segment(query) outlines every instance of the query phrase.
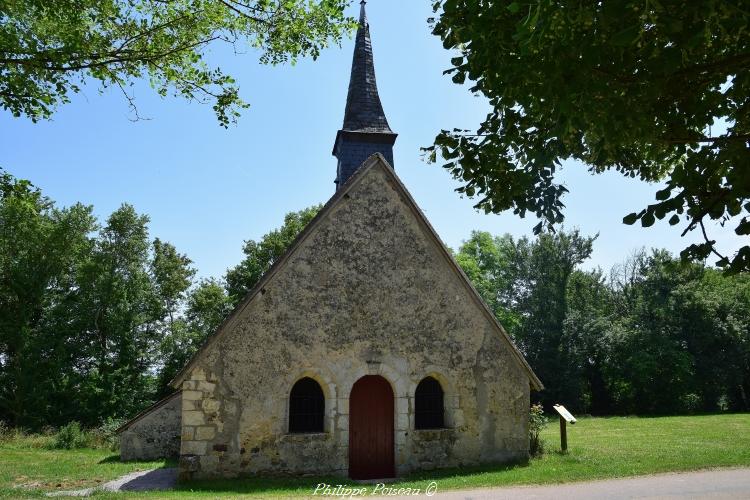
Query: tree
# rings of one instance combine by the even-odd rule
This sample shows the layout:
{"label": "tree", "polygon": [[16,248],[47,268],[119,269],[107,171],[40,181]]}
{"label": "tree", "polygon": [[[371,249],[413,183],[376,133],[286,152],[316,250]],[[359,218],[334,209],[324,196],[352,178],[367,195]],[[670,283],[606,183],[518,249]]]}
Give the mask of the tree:
{"label": "tree", "polygon": [[226,317],[231,311],[231,305],[223,284],[215,279],[205,279],[200,282],[196,288],[192,290],[188,298],[186,314],[186,319],[194,331],[199,332],[202,341],[215,331]]}
{"label": "tree", "polygon": [[179,254],[173,245],[157,238],[152,242],[153,256],[151,263],[150,262],[152,278],[155,285],[157,294],[162,303],[164,314],[169,318],[170,328],[173,323],[178,312],[178,307],[183,298],[185,293],[192,284],[192,279],[196,272],[191,266],[192,262],[187,256]]}
{"label": "tree", "polygon": [[[161,303],[161,310],[157,315],[166,319],[157,323],[158,351],[156,364],[162,364],[159,374],[157,397],[166,396],[171,390],[168,386],[168,382],[180,366],[175,369],[172,365],[177,357],[178,363],[181,358],[175,355],[175,350],[183,346],[178,340],[185,336],[187,329],[186,321],[179,316],[187,291],[192,284],[192,280],[197,270],[191,267],[192,262],[187,256],[179,254],[174,246],[157,238],[152,242],[151,276],[157,296]],[[189,346],[184,346],[186,352]]]}
{"label": "tree", "polygon": [[568,289],[571,278],[580,264],[590,257],[595,237],[585,237],[576,230],[569,232],[541,233],[534,242],[524,237],[516,242],[514,258],[518,276],[513,286],[517,289],[517,310],[523,317],[520,328],[516,330],[515,339],[529,363],[547,387],[539,396],[546,406],[565,400],[574,408],[580,407],[581,390],[578,368],[582,364],[575,356],[577,349],[571,342],[575,337],[566,336],[565,323],[568,313]]}
{"label": "tree", "polygon": [[0,421],[33,429],[77,420],[88,426],[97,425],[108,419],[131,416],[171,390],[167,383],[229,312],[231,305],[222,282],[205,279],[193,288],[194,269],[191,260],[168,242],[148,237],[148,217],[138,213],[127,203],[111,214],[102,228],[98,226],[90,208],[79,204],[60,209],[31,184],[0,171]]}
{"label": "tree", "polygon": [[323,205],[316,205],[297,212],[291,212],[285,215],[283,226],[264,235],[260,241],[249,240],[245,242],[243,250],[245,257],[241,263],[235,267],[228,270],[226,275],[227,289],[232,304],[236,305],[255,285],[277,259],[281,257],[297,236],[321,209]]}
{"label": "tree", "polygon": [[488,233],[475,231],[459,250],[456,259],[490,308],[514,340],[546,387],[545,391],[539,395],[546,404],[564,401],[573,409],[582,409],[586,371],[587,339],[581,339],[582,332],[571,328],[572,323],[566,323],[569,313],[568,299],[570,282],[578,274],[577,267],[590,256],[594,239],[582,236],[578,230],[569,232],[543,233],[532,241],[525,237],[515,240],[509,235],[494,238]]}
{"label": "tree", "polygon": [[78,204],[66,209],[58,209],[29,182],[15,179],[0,170],[0,419],[15,425],[36,427],[59,415],[55,404],[66,391],[66,368],[70,354],[68,339],[75,334],[68,314],[76,295],[75,277],[80,265],[87,257],[93,246],[88,234],[96,228],[92,208]]}
{"label": "tree", "polygon": [[[622,315],[619,319],[619,335],[613,339],[612,349],[613,357],[609,365],[608,376],[615,391],[613,397],[620,410],[629,413],[666,414],[693,411],[697,409],[695,358],[685,341],[686,332],[679,324],[679,307],[675,300],[675,295],[680,288],[701,278],[704,271],[700,264],[682,264],[665,251],[653,250],[650,255],[642,252],[634,256],[635,265],[625,267],[635,269],[635,278],[629,281],[625,289],[615,291],[629,299],[620,309]],[[715,332],[707,331],[705,335],[712,336]]]}
{"label": "tree", "polygon": [[612,414],[614,410],[610,391],[605,374],[610,364],[611,335],[618,331],[613,310],[613,294],[601,271],[597,269],[589,272],[577,270],[571,274],[566,292],[568,309],[564,320],[561,346],[567,350],[566,360],[569,364],[566,374],[568,385],[576,388],[573,392],[574,399],[570,401],[571,407],[577,407],[578,411],[600,415]]}
{"label": "tree", "polygon": [[692,356],[695,384],[691,391],[696,397],[696,406],[699,411],[713,412],[724,409],[747,411],[750,407],[748,396],[750,392],[750,319],[746,313],[750,308],[750,276],[745,274],[726,278],[711,268],[704,270],[700,278],[681,285],[673,292],[674,310],[672,315],[681,334],[680,339]]}
{"label": "tree", "polygon": [[517,290],[514,286],[516,278],[511,261],[515,249],[514,242],[511,236],[506,234],[500,237],[493,237],[489,232],[472,231],[470,238],[462,244],[456,256],[456,260],[499,321],[510,335],[514,335],[521,322],[520,313],[515,309],[516,305],[515,294]]}
{"label": "tree", "polygon": [[681,262],[664,250],[654,250],[650,253],[640,251],[616,268],[609,286],[612,306],[600,350],[601,370],[609,396],[610,412],[649,414],[670,414],[700,411],[743,410],[747,408],[749,362],[747,346],[750,333],[750,323],[745,312],[750,306],[750,291],[748,275],[726,276],[714,269],[698,264]]}
{"label": "tree", "polygon": [[682,235],[698,229],[706,241],[686,247],[681,254],[684,259],[705,259],[712,253],[719,257],[718,264],[733,272],[750,270],[750,246],[744,245],[733,255],[719,255],[705,227],[706,220],[732,223],[738,236],[750,235],[750,176],[747,166],[750,155],[750,11],[737,2],[690,2],[682,0],[643,2],[624,0],[573,3],[556,0],[497,2],[458,0],[435,0],[434,7],[440,18],[433,22],[433,33],[441,38],[446,49],[458,51],[448,71],[456,84],[472,80],[471,91],[486,96],[492,109],[476,131],[443,129],[427,152],[433,162],[439,153],[445,161],[444,167],[464,183],[458,191],[479,199],[476,206],[493,214],[508,209],[523,217],[530,212],[542,219],[535,231],[562,222],[565,187],[555,181],[563,160],[576,159],[587,163],[592,174],[612,170],[649,182],[665,181],[656,194],[656,202],[623,218],[623,223],[648,227],[667,216],[670,225],[684,224]]}
{"label": "tree", "polygon": [[186,365],[192,356],[202,344],[218,327],[231,310],[231,304],[222,283],[214,279],[207,279],[202,281],[188,293],[185,315],[176,322],[167,335],[162,338],[159,348],[161,360],[163,364],[159,373],[158,388],[158,396],[163,397],[173,391],[169,383],[181,368]]}
{"label": "tree", "polygon": [[156,285],[150,274],[149,250],[151,246],[148,234],[148,217],[137,213],[132,206],[125,204],[109,216],[104,227],[100,230],[91,257],[82,265],[77,281],[80,297],[73,316],[78,324],[76,371],[79,403],[85,410],[81,423],[96,424],[109,417],[121,418],[141,409],[151,401],[154,393],[153,378],[148,372],[155,362],[155,350],[165,309]]}
{"label": "tree", "polygon": [[169,0],[10,0],[0,4],[0,105],[15,116],[26,116],[34,121],[49,118],[58,105],[69,102],[70,94],[78,92],[81,84],[89,80],[99,81],[103,87],[115,87],[121,90],[135,113],[134,99],[128,89],[137,78],[146,77],[161,96],[172,94],[191,100],[213,101],[213,108],[221,125],[225,127],[239,116],[239,110],[247,106],[239,96],[239,89],[232,78],[217,68],[210,68],[204,58],[211,42],[224,42],[237,48],[246,45],[259,49],[261,62],[275,64],[305,56],[316,58],[322,49],[332,43],[339,43],[343,34],[354,26],[352,20],[344,17],[343,12],[350,0]]}

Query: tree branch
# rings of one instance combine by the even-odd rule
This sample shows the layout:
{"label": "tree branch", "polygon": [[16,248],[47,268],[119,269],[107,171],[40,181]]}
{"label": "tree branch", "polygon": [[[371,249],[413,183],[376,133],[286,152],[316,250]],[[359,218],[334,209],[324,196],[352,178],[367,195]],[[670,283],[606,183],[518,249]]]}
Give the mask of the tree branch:
{"label": "tree branch", "polygon": [[190,44],[178,46],[166,51],[154,54],[134,52],[127,52],[135,55],[128,57],[117,57],[107,54],[101,57],[109,57],[104,60],[70,65],[56,66],[51,66],[44,64],[38,66],[37,61],[30,59],[0,59],[0,64],[14,64],[33,67],[49,71],[63,72],[76,71],[93,68],[111,66],[109,65],[137,62],[149,63],[162,58],[206,44],[218,39],[222,39],[218,34],[211,37]]}
{"label": "tree branch", "polygon": [[715,137],[710,137],[700,136],[692,138],[662,138],[661,141],[671,144],[686,144],[698,142],[701,143],[723,143],[733,141],[746,141],[750,140],[750,134],[742,134],[740,135],[731,135]]}
{"label": "tree branch", "polygon": [[705,242],[710,245],[711,251],[713,253],[721,259],[723,260],[727,258],[719,253],[715,248],[715,240],[711,240],[708,238],[706,230],[702,218],[699,222]]}
{"label": "tree branch", "polygon": [[[268,20],[260,18],[256,16],[252,16],[246,12],[244,12],[238,8],[233,5],[231,5],[229,1],[223,0],[219,0],[221,4],[222,4],[229,9],[242,16],[258,23],[268,25],[272,24]],[[242,4],[238,2],[232,2],[246,8],[251,9],[249,6]]]}

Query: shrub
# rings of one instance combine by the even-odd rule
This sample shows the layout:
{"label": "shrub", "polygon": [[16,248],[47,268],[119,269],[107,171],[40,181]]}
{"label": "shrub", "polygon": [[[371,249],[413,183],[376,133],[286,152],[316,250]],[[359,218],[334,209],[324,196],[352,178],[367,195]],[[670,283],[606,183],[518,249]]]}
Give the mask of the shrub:
{"label": "shrub", "polygon": [[531,406],[529,417],[529,449],[530,455],[535,456],[542,455],[544,452],[544,443],[540,436],[541,432],[547,425],[548,421],[544,414],[543,407],[539,403]]}
{"label": "shrub", "polygon": [[86,432],[82,430],[80,425],[77,421],[73,421],[59,429],[52,443],[52,448],[59,449],[76,449],[86,447],[89,443],[90,439]]}
{"label": "shrub", "polygon": [[104,423],[97,428],[90,431],[90,445],[95,448],[100,448],[118,452],[120,443],[119,436],[115,431],[125,422],[121,419],[116,419],[108,418]]}
{"label": "shrub", "polygon": [[56,430],[50,426],[46,426],[37,432],[31,433],[24,429],[11,427],[0,420],[0,443],[11,445],[16,448],[33,449],[64,449],[97,448],[116,452],[119,448],[119,437],[115,431],[122,424],[121,420],[108,419],[104,424],[97,428],[89,430],[83,429],[79,423],[74,421]]}
{"label": "shrub", "polygon": [[694,414],[701,406],[702,402],[701,398],[698,394],[692,393],[681,395],[680,400],[683,412],[690,414]]}
{"label": "shrub", "polygon": [[11,427],[0,421],[0,443],[12,446],[15,448],[30,449],[37,449],[50,448],[54,437],[50,434],[39,433],[33,434],[28,433],[25,429],[16,427]]}

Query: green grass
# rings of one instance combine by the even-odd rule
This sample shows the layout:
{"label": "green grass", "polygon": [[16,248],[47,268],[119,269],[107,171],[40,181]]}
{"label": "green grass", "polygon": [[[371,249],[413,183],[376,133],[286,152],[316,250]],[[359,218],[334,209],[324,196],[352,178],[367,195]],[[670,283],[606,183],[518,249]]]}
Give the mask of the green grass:
{"label": "green grass", "polygon": [[[548,451],[543,457],[531,460],[528,464],[500,465],[416,474],[388,486],[424,488],[432,481],[436,481],[438,490],[459,489],[526,484],[543,484],[721,467],[750,466],[750,414],[649,418],[587,418],[568,428],[569,454],[559,454],[559,433],[557,423],[553,421],[543,434]],[[17,496],[36,493],[41,490],[63,489],[56,484],[65,484],[66,489],[83,487],[135,470],[160,466],[164,463],[120,463],[111,458],[111,453],[97,450],[55,451],[36,449],[16,449],[0,444],[0,495]],[[227,498],[242,495],[261,497],[278,496],[282,497],[311,495],[317,483],[342,484],[341,478],[254,479],[199,481],[181,484],[175,491],[147,495],[151,498]],[[34,492],[13,487],[19,484],[39,482]],[[144,497],[144,494],[102,495],[102,497]]]}
{"label": "green grass", "polygon": [[58,450],[48,449],[53,438],[49,436],[17,436],[0,441],[0,498],[16,498],[44,496],[44,492],[79,489],[95,486],[131,472],[172,465],[163,460],[154,462],[135,462],[121,463],[118,455],[107,449],[92,449]]}

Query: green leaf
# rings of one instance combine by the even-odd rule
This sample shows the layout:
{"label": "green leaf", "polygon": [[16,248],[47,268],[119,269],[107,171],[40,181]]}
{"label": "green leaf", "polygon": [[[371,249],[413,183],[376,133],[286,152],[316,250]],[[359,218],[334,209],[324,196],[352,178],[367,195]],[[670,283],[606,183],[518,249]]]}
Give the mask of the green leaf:
{"label": "green leaf", "polygon": [[669,208],[663,204],[660,204],[653,207],[653,212],[656,217],[660,220],[662,220],[666,215],[666,214],[669,210]]}
{"label": "green leaf", "polygon": [[738,235],[750,235],[750,222],[747,218],[743,218],[741,222],[740,222],[734,232]]}
{"label": "green leaf", "polygon": [[648,210],[641,218],[641,223],[642,227],[649,227],[653,225],[655,221],[655,217],[653,212],[649,211]]}
{"label": "green leaf", "polygon": [[[70,102],[70,95],[80,91],[80,81],[98,83],[102,89],[120,87],[133,108],[132,95],[127,91],[136,81],[147,80],[160,96],[175,95],[191,101],[212,101],[217,119],[222,126],[235,121],[246,105],[239,95],[239,85],[219,69],[208,67],[205,56],[223,40],[258,48],[261,64],[294,64],[301,56],[316,59],[324,48],[338,43],[356,27],[356,21],[344,15],[348,0],[271,0],[223,2],[200,0],[153,1],[149,0],[78,0],[74,2],[50,0],[46,2],[2,2],[0,9],[0,43],[3,58],[14,62],[0,71],[0,108],[16,116],[25,116],[34,121],[50,118],[58,106]],[[20,67],[14,66],[24,59],[41,63]]]}
{"label": "green leaf", "polygon": [[671,188],[668,187],[663,189],[656,192],[656,200],[662,201],[668,199],[671,193]]}
{"label": "green leaf", "polygon": [[633,44],[638,37],[641,29],[641,25],[635,25],[628,28],[624,29],[617,33],[611,38],[610,43],[616,46],[628,46]]}
{"label": "green leaf", "polygon": [[680,218],[678,215],[674,214],[669,220],[669,224],[673,226],[679,223],[680,222]]}
{"label": "green leaf", "polygon": [[507,6],[507,8],[510,12],[514,14],[518,12],[520,10],[521,6],[518,2],[513,2]]}
{"label": "green leaf", "polygon": [[467,89],[480,95],[492,108],[471,133],[461,133],[451,174],[465,183],[473,182],[490,201],[493,213],[511,209],[517,215],[532,213],[549,222],[557,221],[562,210],[561,193],[550,188],[555,173],[548,168],[569,161],[583,161],[594,175],[616,170],[625,177],[655,184],[656,202],[642,211],[623,218],[625,224],[653,225],[657,218],[679,223],[688,209],[707,210],[708,218],[719,220],[744,205],[750,213],[746,177],[747,151],[743,142],[718,140],[697,148],[698,135],[711,127],[718,115],[739,126],[746,122],[746,110],[736,103],[750,100],[750,89],[736,84],[720,91],[712,76],[703,72],[707,61],[722,61],[721,74],[743,74],[742,62],[725,55],[745,53],[750,40],[746,13],[728,2],[682,2],[679,12],[669,9],[663,0],[643,2],[577,2],[575,7],[560,9],[561,2],[489,2],[442,0],[442,11],[434,30],[452,57],[461,53]]}
{"label": "green leaf", "polygon": [[636,221],[638,218],[638,214],[634,213],[630,213],[632,214],[629,214],[623,218],[623,223],[627,225],[633,225]]}

